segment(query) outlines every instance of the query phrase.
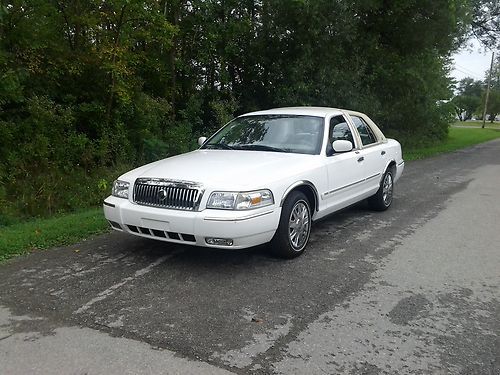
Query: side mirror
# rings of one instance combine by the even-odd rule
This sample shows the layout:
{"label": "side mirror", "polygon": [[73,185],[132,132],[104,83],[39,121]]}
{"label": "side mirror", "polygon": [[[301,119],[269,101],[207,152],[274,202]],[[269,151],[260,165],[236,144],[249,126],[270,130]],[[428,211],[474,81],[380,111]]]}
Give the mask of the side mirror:
{"label": "side mirror", "polygon": [[198,140],[198,145],[201,146],[204,144],[207,138],[205,137],[199,137]]}
{"label": "side mirror", "polygon": [[337,140],[333,142],[332,145],[333,150],[337,153],[347,152],[352,150],[353,149],[353,145],[350,141],[344,140]]}

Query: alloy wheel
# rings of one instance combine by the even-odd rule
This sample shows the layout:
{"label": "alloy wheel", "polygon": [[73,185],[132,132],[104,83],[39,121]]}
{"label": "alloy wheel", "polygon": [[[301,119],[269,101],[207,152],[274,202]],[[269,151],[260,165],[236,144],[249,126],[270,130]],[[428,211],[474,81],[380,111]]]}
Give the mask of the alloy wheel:
{"label": "alloy wheel", "polygon": [[305,202],[301,200],[301,201],[296,202],[291,212],[289,220],[289,236],[290,242],[292,246],[295,251],[300,251],[306,244],[309,236],[311,223],[309,209]]}
{"label": "alloy wheel", "polygon": [[388,206],[391,204],[393,196],[393,181],[392,174],[388,172],[384,178],[383,185],[383,189],[382,193],[383,201],[386,206]]}

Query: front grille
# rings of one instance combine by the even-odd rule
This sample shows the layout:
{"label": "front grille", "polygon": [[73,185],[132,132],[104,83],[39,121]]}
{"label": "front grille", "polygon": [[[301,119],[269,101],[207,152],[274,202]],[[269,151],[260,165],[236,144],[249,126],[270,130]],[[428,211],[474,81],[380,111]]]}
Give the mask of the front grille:
{"label": "front grille", "polygon": [[203,194],[203,190],[200,184],[194,182],[169,180],[154,178],[140,178],[136,180],[134,187],[134,202],[141,205],[180,210],[197,211]]}

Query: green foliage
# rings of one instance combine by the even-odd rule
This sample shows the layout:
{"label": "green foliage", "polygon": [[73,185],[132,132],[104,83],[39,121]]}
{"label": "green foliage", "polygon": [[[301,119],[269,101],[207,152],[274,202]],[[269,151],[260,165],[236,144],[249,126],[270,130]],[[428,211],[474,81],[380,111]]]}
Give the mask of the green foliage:
{"label": "green foliage", "polygon": [[234,116],[252,110],[291,105],[319,105],[350,108],[368,113],[388,135],[397,137],[406,145],[422,145],[446,139],[451,107],[439,103],[451,96],[447,56],[462,40],[486,3],[478,0],[408,1],[357,0],[353,1],[308,0],[220,1],[93,0],[83,1],[41,0],[36,1],[8,0],[0,8],[0,221],[16,216],[38,216],[97,204],[106,195],[110,183],[123,169],[193,149],[198,135],[209,135]]}
{"label": "green foliage", "polygon": [[[500,114],[500,55],[497,55],[496,61],[494,63],[493,68],[491,73],[490,92],[487,109],[487,113],[489,116],[490,122],[493,123],[496,116]],[[484,109],[484,101],[482,101],[481,111]]]}
{"label": "green foliage", "polygon": [[[500,114],[500,91],[494,88],[490,90],[489,96],[486,117],[487,121],[488,120],[492,123],[494,122],[496,117]],[[481,102],[477,110],[482,114],[484,110],[485,94],[483,94],[481,98]]]}
{"label": "green foliage", "polygon": [[496,48],[500,48],[500,2],[497,0],[470,0],[470,7],[468,10],[468,18],[470,22],[466,25],[470,34],[477,38],[484,45],[492,49]]}
{"label": "green foliage", "polygon": [[455,106],[456,112],[459,119],[463,121],[468,120],[476,113],[478,113],[483,102],[482,97],[484,90],[482,81],[477,81],[471,78],[463,78],[458,84],[457,91],[458,91],[457,95],[453,98],[452,102]]}

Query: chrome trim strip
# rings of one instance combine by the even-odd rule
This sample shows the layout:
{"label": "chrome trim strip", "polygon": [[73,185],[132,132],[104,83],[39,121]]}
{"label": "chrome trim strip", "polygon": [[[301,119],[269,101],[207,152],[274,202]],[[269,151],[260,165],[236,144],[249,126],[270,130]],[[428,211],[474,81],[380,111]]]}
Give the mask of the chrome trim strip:
{"label": "chrome trim strip", "polygon": [[243,221],[263,216],[270,214],[274,212],[274,210],[270,210],[265,212],[251,215],[249,215],[242,217],[225,218],[217,217],[205,217],[204,220],[209,221],[218,221],[222,222],[237,221]]}
{"label": "chrome trim strip", "polygon": [[283,195],[283,197],[280,203],[280,207],[282,207],[287,196],[294,188],[304,185],[309,187],[312,188],[316,198],[315,201],[315,208],[317,212],[319,209],[319,194],[316,188],[312,182],[305,180],[300,180],[293,184],[288,187],[285,191]]}
{"label": "chrome trim strip", "polygon": [[363,179],[349,184],[332,190],[326,192],[322,194],[322,198],[325,199],[325,198],[329,198],[328,196],[339,191],[353,186],[358,184],[369,180],[377,177],[381,175],[381,173],[378,173]]}
{"label": "chrome trim strip", "polygon": [[351,183],[342,187],[337,188],[323,193],[323,197],[325,197],[336,192],[350,187],[356,185],[365,181],[365,179],[361,180]]}
{"label": "chrome trim strip", "polygon": [[201,188],[203,185],[197,182],[181,180],[175,180],[160,178],[136,178],[136,182],[147,185],[165,186],[169,186],[185,188],[191,189],[196,188]]}
{"label": "chrome trim strip", "polygon": [[373,178],[377,177],[382,174],[380,173],[378,173],[376,174],[368,177],[364,180],[366,181]]}
{"label": "chrome trim strip", "polygon": [[403,160],[399,163],[398,163],[397,167],[398,165],[398,167],[405,164],[404,160]]}

